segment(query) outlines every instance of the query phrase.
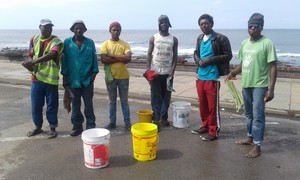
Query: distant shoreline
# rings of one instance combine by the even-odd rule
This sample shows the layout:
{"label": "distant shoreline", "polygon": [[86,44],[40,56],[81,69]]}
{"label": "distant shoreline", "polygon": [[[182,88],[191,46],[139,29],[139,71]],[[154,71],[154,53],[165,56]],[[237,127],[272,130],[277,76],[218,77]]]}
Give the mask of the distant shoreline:
{"label": "distant shoreline", "polygon": [[[16,48],[18,47],[12,48],[8,48],[8,47],[0,50],[0,58],[3,59],[15,61],[23,61],[27,59],[28,59],[28,50],[23,48]],[[190,59],[194,59],[192,55],[179,55],[178,58],[178,63],[180,63],[182,64],[190,62],[191,63]],[[132,59],[135,60],[146,60],[147,56],[145,55],[139,55],[135,56],[133,55]],[[279,61],[278,66],[291,67],[299,67],[297,66],[292,66],[287,63],[286,63]]]}
{"label": "distant shoreline", "polygon": [[[29,59],[28,55],[26,54],[28,53],[27,49],[9,48],[5,48],[0,51],[0,60],[8,60],[14,62],[21,62]],[[278,65],[278,77],[285,78],[287,78],[300,79],[300,67],[295,66],[291,66],[281,62],[279,62]],[[184,55],[178,57],[177,67],[176,70],[181,71],[193,72],[196,68],[194,62],[188,61],[189,60],[193,58],[191,55]],[[133,55],[132,60],[129,64],[128,62],[128,67],[131,68],[145,69],[146,62],[147,56],[145,55],[140,55],[138,56],[134,56]],[[231,68],[233,68],[238,64],[231,64]],[[101,61],[99,61],[100,66],[102,65]]]}

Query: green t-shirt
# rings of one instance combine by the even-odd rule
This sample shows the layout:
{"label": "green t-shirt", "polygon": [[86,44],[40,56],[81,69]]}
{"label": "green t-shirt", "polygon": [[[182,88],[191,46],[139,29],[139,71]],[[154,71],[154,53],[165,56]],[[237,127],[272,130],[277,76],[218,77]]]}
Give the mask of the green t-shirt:
{"label": "green t-shirt", "polygon": [[276,55],[276,50],[271,40],[264,36],[258,40],[254,42],[250,41],[250,37],[242,42],[240,49],[238,53],[238,59],[242,61],[242,87],[244,88],[269,87],[269,63],[278,60],[277,53]]}

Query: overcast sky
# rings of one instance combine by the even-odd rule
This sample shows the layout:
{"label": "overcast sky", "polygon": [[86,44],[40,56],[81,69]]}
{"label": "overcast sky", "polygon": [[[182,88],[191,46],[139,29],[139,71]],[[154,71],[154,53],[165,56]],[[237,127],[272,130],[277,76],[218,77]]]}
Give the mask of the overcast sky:
{"label": "overcast sky", "polygon": [[88,29],[107,29],[109,25],[112,21],[119,21],[124,29],[157,29],[157,19],[161,14],[165,14],[169,16],[173,29],[199,29],[197,22],[200,15],[207,13],[214,17],[215,24],[214,29],[242,29],[247,28],[247,22],[250,16],[255,12],[261,12],[265,17],[265,29],[300,29],[300,0],[0,0],[0,29],[37,29],[41,18],[50,18],[57,29],[68,29],[74,20],[79,19],[84,21]]}

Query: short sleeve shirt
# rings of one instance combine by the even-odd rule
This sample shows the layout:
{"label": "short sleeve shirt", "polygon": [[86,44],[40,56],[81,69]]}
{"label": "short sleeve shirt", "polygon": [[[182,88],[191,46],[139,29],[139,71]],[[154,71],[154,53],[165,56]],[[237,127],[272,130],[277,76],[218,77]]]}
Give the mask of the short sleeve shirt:
{"label": "short sleeve shirt", "polygon": [[242,87],[245,88],[269,87],[269,63],[279,60],[276,53],[276,50],[271,40],[263,36],[260,40],[254,42],[250,41],[250,37],[242,42],[241,47],[238,53],[238,58],[242,63]]}
{"label": "short sleeve shirt", "polygon": [[[123,40],[113,41],[109,39],[103,43],[100,50],[100,54],[107,54],[120,55],[124,55],[131,51],[129,44]],[[116,63],[110,64],[112,75],[115,79],[127,79],[129,78],[129,74],[126,63],[118,62]]]}

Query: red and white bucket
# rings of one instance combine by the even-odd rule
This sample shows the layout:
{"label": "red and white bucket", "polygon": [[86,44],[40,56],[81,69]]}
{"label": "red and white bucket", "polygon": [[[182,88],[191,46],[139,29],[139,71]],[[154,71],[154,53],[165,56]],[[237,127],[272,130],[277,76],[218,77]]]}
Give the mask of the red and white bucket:
{"label": "red and white bucket", "polygon": [[84,157],[85,166],[89,168],[96,169],[106,167],[109,163],[109,144],[110,134],[109,130],[102,128],[95,128],[93,129],[89,129],[84,131],[81,136],[83,141]]}

